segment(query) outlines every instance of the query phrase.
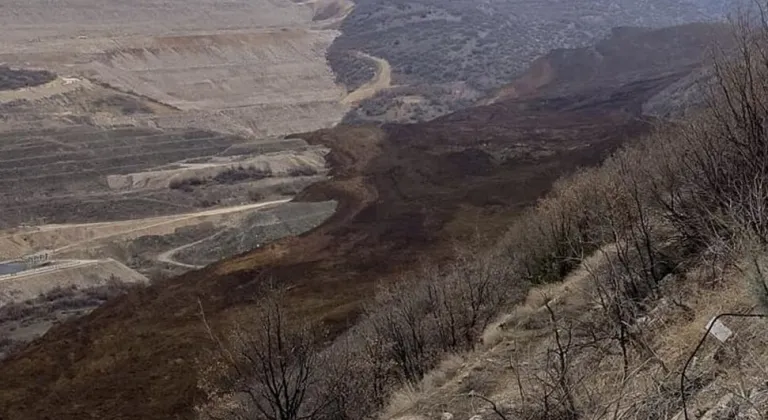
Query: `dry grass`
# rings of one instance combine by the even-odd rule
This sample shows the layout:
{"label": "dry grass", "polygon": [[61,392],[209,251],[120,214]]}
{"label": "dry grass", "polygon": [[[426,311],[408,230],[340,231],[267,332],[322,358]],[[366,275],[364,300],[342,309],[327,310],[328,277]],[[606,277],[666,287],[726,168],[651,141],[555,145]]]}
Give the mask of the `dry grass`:
{"label": "dry grass", "polygon": [[483,332],[482,343],[487,347],[492,346],[516,333],[521,329],[525,330],[542,322],[546,322],[546,304],[570,309],[570,311],[579,311],[590,306],[594,286],[593,279],[591,274],[604,263],[607,255],[612,255],[615,249],[614,245],[607,245],[586,259],[561,282],[545,284],[536,287],[529,290],[525,300],[520,304],[516,306],[508,313],[502,315]]}
{"label": "dry grass", "polygon": [[[654,356],[635,350],[631,354],[632,364],[625,375],[616,345],[608,343],[601,349],[586,346],[573,351],[571,376],[581,411],[579,418],[591,419],[612,418],[620,419],[671,418],[680,413],[679,371],[704,333],[707,322],[718,313],[747,311],[755,306],[755,300],[746,287],[742,270],[731,269],[716,283],[711,283],[711,269],[696,265],[682,275],[667,276],[664,297],[655,302],[648,312],[641,336],[645,339]],[[607,262],[603,253],[611,246],[595,253],[561,283],[537,287],[531,290],[526,300],[486,330],[483,350],[464,356],[462,364],[451,380],[436,388],[432,385],[427,392],[415,387],[400,391],[382,418],[393,419],[396,415],[433,413],[435,407],[443,407],[461,418],[477,414],[493,416],[490,405],[467,398],[466,379],[479,370],[494,372],[483,395],[494,401],[513,418],[534,418],[546,368],[542,362],[551,351],[554,338],[549,324],[534,325],[531,320],[549,305],[569,326],[602,316],[590,296],[593,280],[590,274]],[[741,413],[753,412],[765,402],[764,380],[768,373],[768,334],[764,320],[723,320],[736,334],[726,345],[717,345],[714,339],[708,338],[688,376],[699,380],[697,391],[690,399],[689,411],[720,413],[718,403],[730,410],[740,404]]]}

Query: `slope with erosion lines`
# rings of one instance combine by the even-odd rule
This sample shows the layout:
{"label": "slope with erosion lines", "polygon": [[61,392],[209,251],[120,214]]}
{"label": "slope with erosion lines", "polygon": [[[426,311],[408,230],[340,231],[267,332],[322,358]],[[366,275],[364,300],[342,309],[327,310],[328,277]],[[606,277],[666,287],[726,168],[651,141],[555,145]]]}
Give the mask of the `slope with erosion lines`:
{"label": "slope with erosion lines", "polygon": [[155,419],[192,418],[199,395],[196,361],[212,344],[199,318],[198,298],[214,330],[225,331],[228,323],[252,312],[263,280],[293,286],[288,293],[290,317],[306,317],[314,323],[325,323],[334,335],[349,325],[374,293],[375,285],[390,282],[425,259],[439,259],[448,256],[454,240],[479,233],[493,238],[518,211],[538,198],[561,173],[594,163],[628,139],[651,129],[648,121],[638,118],[642,102],[675,80],[672,76],[552,101],[512,101],[476,108],[423,124],[374,127],[339,127],[301,136],[311,143],[329,146],[333,178],[309,187],[299,198],[308,201],[338,200],[337,212],[323,224],[298,238],[287,238],[235,258],[132,293],[110,303],[74,323],[59,326],[15,356],[0,364],[0,416],[17,419],[98,417]]}
{"label": "slope with erosion lines", "polygon": [[166,256],[166,261],[176,258],[173,263],[185,265],[207,265],[260,247],[281,238],[292,236],[311,230],[319,225],[334,213],[337,203],[333,201],[289,203],[274,208],[247,215],[236,226],[225,229],[207,238],[174,250],[169,254],[161,255],[158,259]]}
{"label": "slope with erosion lines", "polygon": [[[62,224],[44,225],[12,233],[1,237],[5,241],[12,243],[22,243],[33,248],[46,248],[54,249],[56,253],[72,252],[77,249],[107,240],[126,239],[149,235],[157,235],[171,233],[179,227],[198,224],[208,221],[214,221],[233,214],[243,213],[288,202],[291,199],[281,199],[260,203],[159,217],[134,220],[77,224]],[[10,253],[6,250],[2,250],[5,255]]]}
{"label": "slope with erosion lines", "polygon": [[130,173],[181,160],[219,153],[243,139],[218,133],[194,130],[164,130],[144,128],[125,128],[103,129],[85,125],[66,125],[55,128],[10,130],[0,133],[0,205],[1,209],[0,226],[13,226],[43,217],[52,222],[88,221],[116,219],[126,216],[138,218],[192,210],[197,206],[185,204],[185,200],[177,200],[178,206],[162,198],[163,194],[156,197],[114,193],[106,184],[106,175]]}
{"label": "slope with erosion lines", "polygon": [[230,1],[225,4],[208,0],[184,1],[172,0],[157,4],[131,2],[105,6],[88,0],[67,0],[58,3],[54,14],[43,0],[35,0],[28,2],[12,2],[3,7],[13,12],[0,17],[4,32],[0,63],[46,68],[67,77],[82,77],[170,105],[185,111],[178,117],[153,119],[157,125],[178,127],[183,124],[206,128],[214,128],[260,135],[277,134],[328,127],[340,121],[347,109],[340,102],[345,92],[334,83],[334,77],[325,60],[325,51],[339,32],[323,28],[350,11],[350,3],[344,0],[312,2],[300,4],[289,0]]}
{"label": "slope with erosion lines", "polygon": [[[246,138],[216,131],[187,128],[159,128],[150,124],[137,126],[130,123],[143,118],[171,118],[180,111],[137,97],[83,81],[75,90],[33,100],[19,100],[0,105],[0,219],[0,228],[29,224],[88,222],[159,216],[217,206],[233,206],[271,198],[304,186],[315,177],[322,177],[325,172],[324,151],[298,140]],[[171,183],[194,177],[211,177],[205,184],[188,190],[173,189]],[[228,178],[224,172],[238,170],[242,166],[259,170]],[[124,118],[127,124],[101,126],[98,120]]]}

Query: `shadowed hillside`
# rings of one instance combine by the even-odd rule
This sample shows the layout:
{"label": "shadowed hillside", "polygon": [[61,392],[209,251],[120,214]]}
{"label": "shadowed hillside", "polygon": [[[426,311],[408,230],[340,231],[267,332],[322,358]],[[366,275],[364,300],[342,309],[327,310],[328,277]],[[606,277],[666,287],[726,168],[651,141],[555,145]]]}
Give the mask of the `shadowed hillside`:
{"label": "shadowed hillside", "polygon": [[658,29],[630,28],[615,28],[609,37],[592,46],[578,49],[557,49],[534,61],[529,69],[514,82],[500,89],[495,100],[499,100],[532,96],[561,96],[575,91],[598,87],[617,86],[635,81],[683,72],[689,72],[698,67],[711,55],[713,46],[718,43],[726,45],[732,42],[729,25],[695,24]]}

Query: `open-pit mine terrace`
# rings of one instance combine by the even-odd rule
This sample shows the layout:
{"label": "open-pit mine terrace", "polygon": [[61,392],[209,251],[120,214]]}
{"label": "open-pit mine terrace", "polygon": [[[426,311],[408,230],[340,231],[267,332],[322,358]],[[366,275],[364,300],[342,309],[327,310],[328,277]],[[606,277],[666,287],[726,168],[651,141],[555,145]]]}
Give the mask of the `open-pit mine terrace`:
{"label": "open-pit mine terrace", "polygon": [[295,235],[316,227],[335,212],[335,203],[287,203],[305,187],[327,178],[326,147],[283,135],[332,127],[340,121],[349,108],[346,89],[338,84],[326,61],[326,51],[339,33],[335,28],[354,6],[347,0],[175,0],[159,1],[32,0],[11,0],[0,3],[0,206],[0,261],[17,261],[46,249],[54,255],[49,265],[16,272],[13,263],[0,270],[0,311],[27,314],[0,321],[0,358],[9,351],[10,343],[22,344],[44,333],[52,324],[90,312],[126,284],[141,283],[178,274],[288,235]]}
{"label": "open-pit mine terrace", "polygon": [[[351,4],[344,0],[323,0],[298,4],[290,1],[216,1],[114,2],[107,4],[85,0],[58,1],[55,8],[43,0],[19,1],[4,2],[0,23],[3,35],[0,45],[0,63],[13,67],[43,68],[68,78],[81,78],[145,97],[182,111],[169,116],[151,118],[156,125],[182,127],[201,125],[259,135],[277,135],[332,126],[342,118],[347,108],[340,103],[346,91],[334,83],[334,75],[326,63],[325,51],[339,33],[331,27],[350,10]],[[130,123],[137,118],[117,120]]]}
{"label": "open-pit mine terrace", "polygon": [[[354,6],[349,0],[315,0],[299,2],[287,0],[168,0],[163,2],[72,0],[57,1],[54,8],[47,0],[9,0],[0,5],[0,233],[0,261],[47,249],[57,250],[60,258],[77,260],[114,259],[132,269],[197,267],[197,248],[208,254],[217,245],[205,237],[225,241],[230,252],[242,252],[237,231],[265,231],[266,237],[294,234],[310,228],[334,212],[331,203],[316,208],[298,202],[278,211],[260,207],[283,204],[307,186],[327,178],[326,148],[283,135],[331,127],[340,121],[349,108],[346,89],[338,84],[326,60],[326,50],[340,33],[335,29]],[[170,250],[183,250],[188,264],[157,258]],[[275,212],[258,217],[249,216],[256,211]],[[148,250],[136,244],[146,242],[155,247]],[[32,273],[13,282],[29,281]]]}
{"label": "open-pit mine terrace", "polygon": [[12,0],[2,4],[0,52],[0,229],[29,224],[94,222],[140,218],[246,204],[291,195],[325,175],[324,151],[299,140],[283,140],[281,135],[330,127],[339,122],[347,110],[345,89],[336,84],[324,54],[339,32],[334,29],[354,5],[346,0],[280,1],[262,0],[170,0],[162,2],[98,2],[91,0],[62,0],[53,7],[46,0]]}

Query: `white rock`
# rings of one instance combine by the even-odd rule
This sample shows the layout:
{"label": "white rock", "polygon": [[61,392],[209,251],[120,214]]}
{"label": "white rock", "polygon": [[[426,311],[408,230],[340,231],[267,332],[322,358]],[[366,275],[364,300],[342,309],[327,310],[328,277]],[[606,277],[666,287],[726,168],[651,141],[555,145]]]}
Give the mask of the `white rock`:
{"label": "white rock", "polygon": [[723,342],[727,341],[733,334],[732,330],[723,324],[720,320],[716,320],[716,322],[714,318],[708,322],[706,327],[709,331],[710,334],[720,341]]}
{"label": "white rock", "polygon": [[441,420],[453,420],[454,417],[452,413],[446,412],[441,415]]}

